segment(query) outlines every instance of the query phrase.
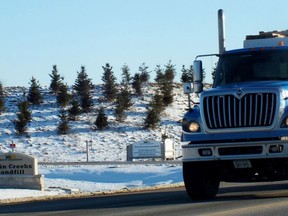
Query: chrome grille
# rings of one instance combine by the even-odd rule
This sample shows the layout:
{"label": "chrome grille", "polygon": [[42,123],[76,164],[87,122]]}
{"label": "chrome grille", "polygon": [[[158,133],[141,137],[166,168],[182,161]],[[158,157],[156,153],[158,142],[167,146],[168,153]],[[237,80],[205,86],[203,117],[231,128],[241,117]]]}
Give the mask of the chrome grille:
{"label": "chrome grille", "polygon": [[233,128],[248,127],[263,127],[271,125],[274,119],[275,112],[276,106],[276,93],[248,93],[239,99],[233,95],[208,96],[203,99],[203,108],[206,124],[209,129]]}

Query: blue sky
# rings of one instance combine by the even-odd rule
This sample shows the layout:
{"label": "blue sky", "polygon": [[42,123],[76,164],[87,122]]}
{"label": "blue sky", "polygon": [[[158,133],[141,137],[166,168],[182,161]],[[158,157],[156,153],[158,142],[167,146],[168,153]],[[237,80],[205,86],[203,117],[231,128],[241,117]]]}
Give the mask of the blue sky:
{"label": "blue sky", "polygon": [[[86,67],[87,72],[94,84],[100,84],[103,71],[102,66],[109,62],[119,82],[121,78],[121,67],[126,63],[129,67],[132,75],[137,72],[140,65],[145,62],[151,72],[152,80],[155,76],[154,69],[158,64],[163,67],[171,60],[176,67],[177,71],[176,81],[180,81],[181,67],[191,65],[197,54],[218,53],[217,10],[223,8],[226,19],[226,33],[227,49],[241,48],[246,34],[256,34],[260,31],[283,30],[288,29],[288,1],[280,0],[244,0],[238,1],[226,0],[76,0],[0,0],[0,26],[1,30],[0,51],[0,81],[6,86],[28,86],[32,75],[38,80],[42,86],[49,85],[52,67],[55,63],[68,86],[73,84],[82,65]],[[205,66],[206,73],[210,73],[216,59],[207,59]]]}

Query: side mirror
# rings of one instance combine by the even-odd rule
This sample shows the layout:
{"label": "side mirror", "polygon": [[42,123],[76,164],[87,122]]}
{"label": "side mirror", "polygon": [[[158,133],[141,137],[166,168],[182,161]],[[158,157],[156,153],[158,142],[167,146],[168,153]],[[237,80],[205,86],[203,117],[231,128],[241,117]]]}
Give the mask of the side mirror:
{"label": "side mirror", "polygon": [[194,88],[194,92],[197,93],[201,93],[203,91],[202,76],[203,76],[202,73],[203,69],[202,66],[202,61],[198,60],[195,60],[193,64],[193,69],[194,73],[193,76]]}

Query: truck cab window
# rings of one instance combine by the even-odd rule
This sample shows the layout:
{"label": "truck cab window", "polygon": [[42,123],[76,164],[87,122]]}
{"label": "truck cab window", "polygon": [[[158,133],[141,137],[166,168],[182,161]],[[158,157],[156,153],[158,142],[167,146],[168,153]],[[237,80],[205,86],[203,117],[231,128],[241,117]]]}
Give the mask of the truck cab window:
{"label": "truck cab window", "polygon": [[245,52],[232,54],[226,55],[228,56],[223,55],[220,59],[216,73],[216,77],[214,87],[225,85],[241,83],[242,82],[258,81],[277,80],[288,80],[288,53],[281,50],[275,51],[268,50],[270,51],[256,52]]}

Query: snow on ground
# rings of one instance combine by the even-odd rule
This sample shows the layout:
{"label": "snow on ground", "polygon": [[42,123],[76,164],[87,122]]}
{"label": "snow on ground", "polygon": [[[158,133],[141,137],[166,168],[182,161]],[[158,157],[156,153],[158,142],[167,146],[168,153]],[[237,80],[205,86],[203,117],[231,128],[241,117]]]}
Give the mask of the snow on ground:
{"label": "snow on ground", "polygon": [[39,173],[44,174],[44,191],[21,189],[0,189],[0,204],[14,201],[18,201],[24,198],[29,199],[37,197],[38,198],[48,198],[52,196],[66,195],[69,194],[79,195],[93,193],[120,191],[129,191],[135,189],[146,189],[152,187],[162,187],[174,185],[174,186],[181,185],[183,181],[182,178],[182,167],[179,165],[120,165],[113,166],[109,165],[99,165],[63,166],[40,165],[39,169]]}
{"label": "snow on ground", "polygon": [[[126,161],[126,146],[142,140],[153,140],[160,141],[163,133],[174,141],[176,149],[176,157],[181,157],[181,145],[180,141],[181,129],[181,120],[187,106],[187,98],[182,92],[182,87],[179,85],[175,85],[174,92],[174,101],[172,105],[166,108],[161,117],[160,126],[154,130],[143,129],[143,124],[147,109],[147,106],[155,90],[151,87],[144,88],[144,93],[142,97],[133,96],[133,106],[127,112],[127,118],[122,124],[115,121],[113,104],[106,103],[101,100],[102,92],[100,86],[96,86],[93,97],[94,103],[94,112],[87,114],[82,114],[79,121],[74,122],[70,122],[70,133],[66,135],[58,135],[57,132],[59,108],[56,103],[55,96],[50,95],[47,88],[41,89],[45,100],[40,106],[31,106],[32,116],[32,121],[28,127],[28,132],[27,136],[17,136],[14,131],[13,120],[16,119],[17,103],[23,96],[23,91],[28,91],[20,87],[13,87],[5,88],[7,95],[5,105],[6,109],[0,116],[0,152],[11,152],[10,145],[13,141],[16,145],[16,151],[38,157],[39,162],[86,162],[86,142],[91,140],[90,161]],[[14,198],[47,196],[61,194],[66,194],[72,192],[96,192],[147,187],[161,185],[178,184],[182,182],[182,175],[181,166],[157,165],[128,165],[106,166],[102,165],[70,166],[49,166],[39,165],[39,174],[44,174],[45,191],[5,189],[0,189],[0,204],[5,200]],[[102,131],[91,129],[96,118],[96,110],[101,106],[105,107],[108,118],[109,128]]]}
{"label": "snow on ground", "polygon": [[[102,93],[100,86],[96,86],[93,99],[94,101],[94,107],[92,112],[88,114],[82,114],[76,122],[70,122],[70,133],[67,135],[57,135],[57,128],[59,121],[58,115],[60,110],[56,102],[55,97],[50,94],[48,89],[43,89],[44,101],[40,106],[31,106],[32,116],[32,121],[28,127],[28,135],[20,137],[15,135],[13,122],[16,118],[16,113],[18,109],[16,105],[19,99],[23,97],[23,89],[19,87],[7,88],[6,110],[0,116],[0,151],[5,152],[11,151],[10,145],[13,141],[17,146],[17,151],[27,154],[37,156],[40,162],[51,162],[86,161],[86,141],[92,141],[92,150],[90,154],[91,161],[126,161],[126,147],[135,142],[147,139],[161,141],[161,134],[165,132],[169,138],[175,141],[176,149],[176,155],[181,157],[181,145],[180,141],[181,129],[181,121],[187,105],[187,98],[182,92],[182,87],[179,85],[175,85],[174,92],[174,101],[172,105],[166,108],[161,117],[161,122],[159,127],[154,130],[143,129],[144,121],[147,110],[147,106],[154,92],[153,87],[148,87],[144,89],[144,93],[142,97],[133,96],[133,106],[127,112],[127,118],[123,123],[115,122],[114,107],[112,103],[105,103],[101,101]],[[108,118],[109,128],[102,131],[91,129],[97,117],[96,112],[100,105],[105,107]]]}

